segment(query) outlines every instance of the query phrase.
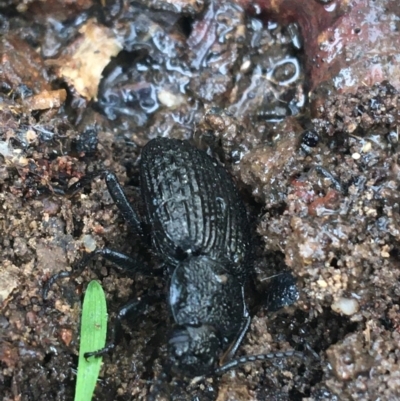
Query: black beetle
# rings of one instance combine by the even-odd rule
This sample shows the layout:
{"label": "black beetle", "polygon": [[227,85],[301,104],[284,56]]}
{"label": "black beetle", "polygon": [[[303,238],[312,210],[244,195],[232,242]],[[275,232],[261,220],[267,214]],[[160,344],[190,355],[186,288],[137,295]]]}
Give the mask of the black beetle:
{"label": "black beetle", "polygon": [[[244,295],[245,285],[252,269],[252,241],[246,209],[231,178],[222,166],[205,152],[197,149],[185,141],[161,138],[153,139],[143,148],[140,163],[141,194],[145,211],[145,221],[141,222],[138,215],[127,200],[114,174],[109,172],[100,173],[105,179],[109,192],[125,219],[141,236],[146,227],[149,231],[153,250],[165,264],[165,270],[169,279],[169,305],[175,324],[168,342],[169,357],[168,362],[169,367],[188,376],[196,376],[221,373],[246,362],[301,354],[294,351],[274,353],[231,359],[242,341],[251,321]],[[147,274],[150,268],[132,258],[109,249],[100,249],[89,254],[80,261],[74,270],[82,270],[93,257],[100,255],[121,267]],[[131,309],[140,310],[147,301],[146,297],[139,301],[131,302],[118,313],[117,324]],[[61,272],[50,278],[44,289],[44,299],[52,285],[58,278],[70,276],[71,272]],[[92,180],[94,176],[88,176],[72,186],[69,190],[72,194]],[[84,356],[99,355],[114,347],[113,342],[101,350]],[[217,368],[218,359],[227,362]]]}

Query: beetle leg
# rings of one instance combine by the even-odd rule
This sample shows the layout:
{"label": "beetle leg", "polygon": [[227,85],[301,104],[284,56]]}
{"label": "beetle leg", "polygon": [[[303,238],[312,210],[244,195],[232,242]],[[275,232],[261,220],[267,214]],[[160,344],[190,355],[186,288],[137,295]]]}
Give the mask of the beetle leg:
{"label": "beetle leg", "polygon": [[276,311],[285,306],[291,305],[299,299],[300,294],[297,285],[297,280],[290,271],[286,270],[274,276],[270,277],[270,281],[266,287],[262,292],[262,301],[259,306],[263,306],[266,311]]}
{"label": "beetle leg", "polygon": [[154,379],[152,387],[150,388],[150,392],[146,400],[149,401],[155,401],[159,399],[160,395],[167,400],[171,400],[171,391],[170,386],[171,376],[169,371],[171,367],[167,367],[164,365],[162,370],[157,378]]}
{"label": "beetle leg", "polygon": [[241,327],[237,337],[231,344],[227,350],[222,356],[220,359],[220,365],[223,365],[228,362],[232,359],[243,340],[249,328],[251,322],[251,318],[248,314],[244,319]]}
{"label": "beetle leg", "polygon": [[126,222],[140,235],[143,234],[140,220],[138,215],[129,202],[115,174],[107,171],[105,171],[102,175],[105,179],[106,184],[111,196],[123,217]]}
{"label": "beetle leg", "polygon": [[236,338],[231,344],[228,348],[226,352],[224,353],[220,359],[220,365],[223,365],[228,362],[232,359],[243,340],[249,328],[251,321],[251,317],[247,309],[245,300],[244,287],[242,287],[243,314],[242,323],[240,329]]}
{"label": "beetle leg", "polygon": [[97,357],[104,355],[116,347],[116,342],[120,336],[122,325],[122,320],[127,318],[131,318],[133,322],[141,315],[147,311],[149,305],[160,299],[160,295],[144,295],[146,296],[129,301],[128,303],[121,307],[114,321],[110,331],[110,339],[107,343],[105,347],[99,350],[91,352],[84,353],[85,360],[86,359],[92,356]]}
{"label": "beetle leg", "polygon": [[104,258],[123,270],[134,273],[139,273],[146,276],[154,276],[152,269],[143,261],[137,258],[133,258],[120,252],[107,248],[102,248],[90,253],[83,257],[74,270],[78,272],[78,273],[84,269],[91,260],[98,256],[100,256]]}
{"label": "beetle leg", "polygon": [[47,299],[48,292],[53,284],[60,279],[80,274],[89,263],[92,260],[98,256],[102,256],[107,260],[124,270],[134,273],[140,273],[147,276],[156,276],[158,271],[154,271],[143,261],[135,259],[117,251],[112,250],[108,248],[102,248],[87,254],[75,265],[71,271],[63,271],[56,274],[49,278],[49,279],[45,284],[43,288],[43,299]]}
{"label": "beetle leg", "polygon": [[105,180],[108,190],[114,202],[118,208],[124,219],[137,234],[142,235],[141,221],[137,213],[129,202],[124,192],[122,187],[114,173],[104,170],[91,174],[87,175],[69,187],[66,193],[71,196],[92,182],[95,178],[100,177]]}

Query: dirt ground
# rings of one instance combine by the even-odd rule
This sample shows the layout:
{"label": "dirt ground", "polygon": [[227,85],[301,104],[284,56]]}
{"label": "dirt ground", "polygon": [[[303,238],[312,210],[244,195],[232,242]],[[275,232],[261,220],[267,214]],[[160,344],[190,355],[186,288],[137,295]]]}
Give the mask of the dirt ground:
{"label": "dirt ground", "polygon": [[[157,136],[189,139],[218,158],[232,174],[245,201],[253,225],[255,249],[255,285],[267,294],[271,277],[288,270],[297,278],[298,301],[275,312],[259,306],[237,355],[249,355],[292,349],[304,352],[304,359],[289,358],[249,364],[192,386],[187,378],[175,377],[155,394],[153,383],[162,370],[171,318],[166,302],[150,306],[143,316],[126,323],[117,348],[104,358],[94,400],[145,400],[151,392],[159,400],[217,401],[286,400],[400,400],[400,157],[399,134],[400,113],[398,53],[400,10],[395,0],[370,1],[368,10],[359,0],[334,2],[321,0],[261,2],[231,1],[150,0],[130,1],[6,0],[0,6],[0,313],[0,398],[4,401],[73,400],[78,357],[80,313],[83,292],[91,279],[98,279],[104,287],[111,319],[122,304],[149,291],[160,295],[168,291],[165,279],[130,275],[98,259],[78,277],[58,281],[51,289],[48,300],[42,300],[43,285],[54,273],[71,269],[84,253],[105,246],[129,254],[142,253],[154,267],[160,264],[130,233],[101,180],[95,179],[90,186],[74,196],[64,195],[68,187],[86,174],[103,169],[114,170],[131,201],[141,211],[137,164],[143,144]],[[330,40],[328,32],[349,32],[354,32],[342,43],[348,57],[337,51],[338,41]],[[380,41],[373,56],[359,50],[373,48],[372,38]],[[317,74],[315,64],[323,48],[325,61]],[[306,21],[304,11],[314,16]],[[332,45],[323,47],[324,39]]]}

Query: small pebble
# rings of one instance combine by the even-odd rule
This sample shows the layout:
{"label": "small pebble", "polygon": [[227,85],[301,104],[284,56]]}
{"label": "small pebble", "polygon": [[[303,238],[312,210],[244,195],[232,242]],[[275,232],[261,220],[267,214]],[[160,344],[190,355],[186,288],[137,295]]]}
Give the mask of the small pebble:
{"label": "small pebble", "polygon": [[166,90],[161,90],[158,94],[158,100],[165,106],[169,108],[174,108],[178,107],[184,103],[185,99],[182,95],[178,94],[174,94]]}
{"label": "small pebble", "polygon": [[343,298],[340,298],[331,305],[332,310],[337,313],[340,313],[345,315],[350,316],[354,314],[359,311],[359,306],[358,301],[354,299],[345,298],[341,297]]}
{"label": "small pebble", "polygon": [[240,72],[244,73],[248,71],[249,70],[251,66],[251,61],[249,60],[245,60],[247,61],[244,61],[240,67]]}
{"label": "small pebble", "polygon": [[96,248],[96,242],[94,238],[90,235],[84,235],[82,238],[82,242],[87,252],[93,252]]}

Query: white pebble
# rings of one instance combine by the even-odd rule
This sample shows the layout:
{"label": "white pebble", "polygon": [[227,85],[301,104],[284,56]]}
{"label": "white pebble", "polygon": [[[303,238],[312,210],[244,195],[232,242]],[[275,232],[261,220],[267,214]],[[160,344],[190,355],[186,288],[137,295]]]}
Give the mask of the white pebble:
{"label": "white pebble", "polygon": [[334,312],[343,314],[349,316],[350,316],[356,313],[359,309],[359,305],[358,301],[354,299],[344,298],[340,298],[332,304],[331,307]]}
{"label": "white pebble", "polygon": [[0,141],[0,154],[4,157],[8,157],[12,156],[12,149],[9,143],[5,141]]}
{"label": "white pebble", "polygon": [[245,61],[244,61],[241,66],[240,68],[240,72],[244,73],[248,71],[250,69],[251,65],[251,61],[249,59]]}
{"label": "white pebble", "polygon": [[96,248],[96,242],[94,238],[90,235],[84,235],[82,238],[82,242],[85,247],[85,250],[88,252],[93,252]]}
{"label": "white pebble", "polygon": [[182,95],[178,94],[174,94],[169,91],[165,90],[161,90],[158,94],[158,100],[165,106],[169,108],[174,108],[178,107],[184,103],[185,99]]}

